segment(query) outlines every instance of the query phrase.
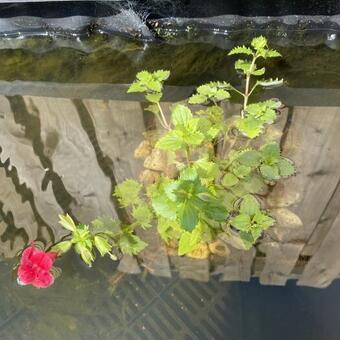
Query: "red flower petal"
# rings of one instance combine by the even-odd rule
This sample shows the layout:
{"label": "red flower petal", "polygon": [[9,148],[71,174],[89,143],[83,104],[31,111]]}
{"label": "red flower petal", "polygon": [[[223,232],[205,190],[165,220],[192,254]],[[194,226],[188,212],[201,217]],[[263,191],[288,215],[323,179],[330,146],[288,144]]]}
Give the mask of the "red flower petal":
{"label": "red flower petal", "polygon": [[49,252],[45,254],[50,257],[53,262],[54,264],[54,262],[58,256],[58,253],[56,252]]}
{"label": "red flower petal", "polygon": [[35,271],[31,266],[27,265],[20,265],[18,269],[18,276],[19,280],[22,284],[27,285],[32,284],[35,279],[36,275]]}
{"label": "red flower petal", "polygon": [[21,259],[20,263],[22,264],[29,263],[32,261],[30,260],[32,256],[35,251],[35,247],[33,246],[29,246],[31,247],[27,247],[22,253]]}
{"label": "red flower petal", "polygon": [[37,288],[47,288],[53,284],[54,283],[54,279],[53,275],[49,272],[44,270],[42,270],[38,272],[36,277],[32,285]]}
{"label": "red flower petal", "polygon": [[23,251],[18,270],[18,276],[19,282],[25,285],[31,284],[38,288],[46,288],[53,284],[54,278],[50,271],[56,258],[57,258],[58,254],[54,252],[46,252],[38,249],[32,244]]}
{"label": "red flower petal", "polygon": [[54,262],[48,254],[44,253],[40,254],[35,255],[33,262],[35,264],[40,268],[43,270],[49,271],[52,267]]}

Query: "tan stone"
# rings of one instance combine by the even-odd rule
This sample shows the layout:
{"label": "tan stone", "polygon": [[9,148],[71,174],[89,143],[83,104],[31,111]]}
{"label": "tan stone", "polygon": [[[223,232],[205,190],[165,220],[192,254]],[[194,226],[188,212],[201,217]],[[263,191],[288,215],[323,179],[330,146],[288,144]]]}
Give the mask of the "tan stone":
{"label": "tan stone", "polygon": [[228,232],[221,233],[218,237],[220,241],[229,245],[233,247],[234,248],[241,250],[246,250],[245,244],[237,233],[231,230],[228,230]]}
{"label": "tan stone", "polygon": [[145,140],[141,142],[135,150],[134,153],[134,157],[138,159],[143,159],[150,155],[152,151],[152,147],[149,141]]}
{"label": "tan stone", "polygon": [[156,181],[160,176],[160,172],[154,171],[147,169],[140,174],[139,178],[140,182],[141,182],[145,185],[149,185],[155,183]]}
{"label": "tan stone", "polygon": [[199,245],[198,246],[195,250],[194,250],[186,254],[187,257],[198,259],[204,259],[208,258],[210,253],[207,244],[203,243]]}
{"label": "tan stone", "polygon": [[212,254],[224,257],[228,256],[230,254],[230,250],[229,249],[225,243],[219,240],[213,242],[208,245],[209,249]]}
{"label": "tan stone", "polygon": [[167,166],[167,157],[166,152],[163,151],[158,149],[153,149],[150,155],[146,157],[145,161],[144,162],[144,166],[146,169],[165,172],[164,171],[166,170]]}
{"label": "tan stone", "polygon": [[277,209],[273,209],[272,208],[271,213],[276,220],[277,222],[276,226],[279,228],[281,227],[290,228],[296,228],[301,227],[303,226],[303,222],[301,221],[300,217],[288,209],[286,208],[279,208]]}
{"label": "tan stone", "polygon": [[287,185],[286,187],[284,182],[278,182],[275,186],[273,192],[268,196],[267,201],[268,206],[273,207],[279,208],[284,207],[288,207],[297,203],[301,200],[301,193],[300,193],[291,186]]}

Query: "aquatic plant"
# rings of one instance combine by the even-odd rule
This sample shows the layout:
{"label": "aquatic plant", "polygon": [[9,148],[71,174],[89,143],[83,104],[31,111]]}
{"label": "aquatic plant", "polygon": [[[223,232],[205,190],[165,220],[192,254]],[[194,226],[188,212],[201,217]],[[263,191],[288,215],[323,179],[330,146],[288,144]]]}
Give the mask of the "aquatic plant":
{"label": "aquatic plant", "polygon": [[[135,152],[136,157],[146,158],[144,165],[151,162],[155,170],[145,169],[138,180],[128,179],[115,188],[114,193],[120,204],[128,213],[130,221],[126,223],[108,217],[95,219],[90,225],[76,224],[69,215],[60,216],[60,224],[71,233],[51,249],[60,255],[73,248],[90,267],[97,251],[101,256],[108,255],[114,260],[122,254],[136,255],[148,245],[135,234],[136,228],[150,228],[155,225],[161,238],[181,256],[185,255],[197,257],[197,250],[206,253],[217,251],[216,242],[221,240],[239,248],[248,249],[254,245],[266,229],[274,225],[275,221],[268,210],[264,209],[259,197],[265,195],[269,186],[295,173],[295,168],[292,161],[282,156],[279,144],[269,135],[267,127],[275,122],[282,104],[276,99],[251,103],[251,97],[257,87],[268,88],[283,85],[283,79],[260,79],[265,73],[265,67],[258,67],[257,60],[280,57],[278,51],[268,48],[267,39],[261,36],[252,40],[250,47],[242,46],[235,47],[229,52],[230,56],[245,55],[243,59],[236,59],[235,68],[244,78],[244,89],[240,90],[227,82],[211,82],[200,86],[188,100],[172,105],[170,119],[165,115],[161,103],[164,82],[170,77],[170,71],[160,70],[154,72],[140,71],[127,91],[142,93],[149,104],[146,109],[155,115],[162,129],[145,135],[145,139]],[[242,110],[236,115],[226,118],[221,103],[230,98],[233,93],[242,99]]]}

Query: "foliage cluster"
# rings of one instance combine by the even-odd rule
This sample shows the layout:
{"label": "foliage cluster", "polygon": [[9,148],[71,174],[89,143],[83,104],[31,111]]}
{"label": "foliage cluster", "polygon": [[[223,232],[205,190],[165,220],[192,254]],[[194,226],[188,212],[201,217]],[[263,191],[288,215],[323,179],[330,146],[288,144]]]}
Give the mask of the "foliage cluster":
{"label": "foliage cluster", "polygon": [[[153,72],[143,71],[138,73],[135,81],[127,92],[142,92],[149,103],[148,110],[154,113],[163,129],[163,135],[154,142],[152,147],[166,154],[169,164],[176,168],[176,175],[162,174],[151,185],[144,185],[136,180],[128,179],[116,187],[114,193],[122,207],[128,210],[131,220],[129,225],[110,218],[101,218],[96,220],[89,226],[75,224],[69,216],[61,216],[61,224],[72,233],[70,238],[54,246],[60,252],[65,252],[73,246],[87,264],[91,265],[95,256],[94,248],[103,256],[107,254],[114,259],[118,251],[132,255],[136,254],[147,246],[134,232],[136,228],[149,228],[155,225],[159,234],[166,243],[176,243],[179,255],[184,255],[193,251],[202,244],[208,244],[226,235],[237,235],[245,249],[249,249],[261,236],[266,229],[274,225],[275,221],[268,210],[263,209],[260,198],[269,186],[281,179],[293,175],[295,171],[294,164],[282,156],[279,145],[272,141],[263,142],[259,148],[254,146],[253,140],[265,133],[268,125],[274,123],[277,118],[281,103],[275,99],[258,102],[250,102],[250,98],[257,87],[268,88],[282,85],[283,80],[261,78],[265,73],[265,68],[257,65],[258,60],[279,57],[280,53],[268,47],[266,38],[260,36],[252,40],[250,47],[240,46],[234,48],[230,51],[229,56],[245,56],[235,61],[235,68],[244,78],[244,91],[239,90],[227,82],[212,82],[199,86],[196,91],[188,100],[172,106],[170,122],[166,118],[161,105],[164,82],[171,76],[169,71],[160,70]],[[226,119],[221,102],[229,99],[232,93],[236,93],[244,99],[241,113],[230,118]],[[237,146],[233,145],[232,136],[237,129],[241,141]]]}

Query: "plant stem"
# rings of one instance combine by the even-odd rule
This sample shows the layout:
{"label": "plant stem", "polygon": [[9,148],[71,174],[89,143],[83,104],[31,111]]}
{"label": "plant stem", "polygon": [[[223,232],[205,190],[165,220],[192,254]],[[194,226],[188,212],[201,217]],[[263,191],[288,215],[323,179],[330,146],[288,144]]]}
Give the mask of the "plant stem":
{"label": "plant stem", "polygon": [[191,151],[189,145],[186,150],[186,154],[187,162],[188,166],[189,166],[191,162],[190,157],[191,159]]}
{"label": "plant stem", "polygon": [[244,118],[244,114],[247,108],[248,100],[250,95],[254,89],[255,85],[249,93],[251,73],[255,64],[255,62],[258,56],[256,55],[254,55],[250,68],[249,72],[246,75],[246,84],[245,88],[244,99],[243,108],[241,112],[241,116],[242,120]]}
{"label": "plant stem", "polygon": [[170,130],[170,127],[166,119],[162,109],[159,102],[157,102],[157,105],[159,109],[160,115],[160,117],[163,123],[162,125],[165,129]]}
{"label": "plant stem", "polygon": [[69,237],[72,236],[72,233],[67,233],[69,234],[64,235],[59,241],[53,244],[52,244],[48,247],[46,249],[47,252],[53,247],[58,244],[65,240]]}
{"label": "plant stem", "polygon": [[158,119],[161,126],[165,129],[167,129],[167,126],[164,125],[164,123],[159,114],[155,114]]}
{"label": "plant stem", "polygon": [[236,92],[242,96],[243,97],[244,97],[244,93],[243,93],[231,85],[230,84],[230,89]]}

